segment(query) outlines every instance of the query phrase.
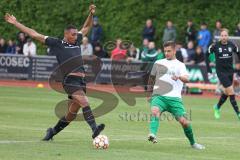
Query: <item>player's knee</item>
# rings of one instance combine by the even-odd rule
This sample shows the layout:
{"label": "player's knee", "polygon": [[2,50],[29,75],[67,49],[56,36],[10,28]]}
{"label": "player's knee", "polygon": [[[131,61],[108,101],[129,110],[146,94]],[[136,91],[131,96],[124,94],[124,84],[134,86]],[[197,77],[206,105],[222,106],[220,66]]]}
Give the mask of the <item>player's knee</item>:
{"label": "player's knee", "polygon": [[74,95],[73,97],[76,102],[81,106],[83,107],[88,106],[89,106],[88,99],[86,96],[78,95]]}
{"label": "player's knee", "polygon": [[185,128],[188,127],[189,123],[186,118],[182,117],[178,119],[179,123]]}
{"label": "player's knee", "polygon": [[85,101],[81,101],[80,104],[82,107],[83,108],[89,106],[88,100],[83,100]]}
{"label": "player's knee", "polygon": [[158,107],[153,107],[151,110],[153,116],[159,116],[160,112]]}
{"label": "player's knee", "polygon": [[231,87],[227,87],[225,90],[226,94],[229,96],[234,94],[234,91],[233,86],[229,86]]}

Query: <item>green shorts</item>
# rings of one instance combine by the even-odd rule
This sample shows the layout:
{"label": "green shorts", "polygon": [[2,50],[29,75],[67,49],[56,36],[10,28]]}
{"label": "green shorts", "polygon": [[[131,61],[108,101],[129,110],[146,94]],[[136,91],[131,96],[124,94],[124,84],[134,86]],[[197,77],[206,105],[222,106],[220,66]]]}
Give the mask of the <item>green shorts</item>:
{"label": "green shorts", "polygon": [[185,108],[183,104],[182,99],[177,97],[170,97],[157,95],[153,95],[151,98],[150,103],[151,108],[155,106],[159,108],[160,112],[164,112],[167,111],[171,113],[175,118],[186,116],[186,113]]}

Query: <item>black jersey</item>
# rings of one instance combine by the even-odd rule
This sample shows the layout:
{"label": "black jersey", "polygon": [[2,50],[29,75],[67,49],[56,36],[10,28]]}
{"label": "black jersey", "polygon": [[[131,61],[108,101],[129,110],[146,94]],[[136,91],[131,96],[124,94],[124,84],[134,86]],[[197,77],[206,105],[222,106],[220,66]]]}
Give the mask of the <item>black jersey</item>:
{"label": "black jersey", "polygon": [[[58,63],[60,67],[64,68],[64,65],[62,64],[66,64],[69,61],[71,63],[70,61],[75,58],[79,61],[79,64],[74,66],[71,67],[74,67],[71,71],[68,72],[84,72],[83,64],[81,56],[81,49],[80,47],[82,39],[82,34],[80,33],[78,33],[77,39],[75,44],[70,44],[61,39],[50,37],[46,37],[45,42],[45,44],[49,47],[52,54],[56,56]],[[64,75],[68,74],[69,73],[64,73]],[[76,68],[76,66],[77,66],[79,67]],[[69,69],[69,64],[68,67]],[[76,63],[76,60],[75,61]]]}
{"label": "black jersey", "polygon": [[214,43],[211,45],[209,47],[206,57],[206,63],[208,72],[212,73],[211,72],[211,68],[210,70],[208,58],[211,53],[213,53],[215,54],[216,64],[216,72],[219,73],[227,73],[231,74],[234,72],[233,65],[233,54],[235,53],[239,55],[237,56],[240,56],[238,47],[234,44],[232,42],[228,41],[227,44],[222,44],[219,40],[219,42]]}

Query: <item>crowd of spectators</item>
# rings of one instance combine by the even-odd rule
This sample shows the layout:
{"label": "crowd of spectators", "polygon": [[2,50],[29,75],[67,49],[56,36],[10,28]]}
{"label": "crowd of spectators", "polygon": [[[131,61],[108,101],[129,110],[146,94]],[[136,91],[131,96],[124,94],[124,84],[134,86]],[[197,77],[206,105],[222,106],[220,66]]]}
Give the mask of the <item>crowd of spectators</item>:
{"label": "crowd of spectators", "polygon": [[[205,64],[205,55],[207,52],[210,44],[217,41],[216,37],[220,36],[220,32],[222,28],[222,22],[218,19],[215,24],[215,28],[212,33],[209,31],[208,24],[204,22],[200,24],[198,29],[192,20],[188,20],[185,27],[184,31],[185,35],[185,39],[181,42],[177,42],[177,30],[172,21],[167,21],[166,26],[163,30],[162,41],[157,43],[156,38],[156,30],[151,19],[148,19],[143,29],[142,34],[142,46],[138,48],[132,43],[127,49],[121,46],[121,39],[118,38],[116,41],[116,47],[110,54],[111,59],[116,60],[125,60],[129,61],[140,60],[144,62],[153,62],[157,60],[162,59],[165,57],[160,45],[156,47],[156,43],[161,44],[168,41],[176,41],[176,55],[177,59],[187,64],[201,65]],[[237,26],[233,36],[240,36],[240,22]],[[210,56],[210,62],[213,63],[215,59],[214,56]]]}
{"label": "crowd of spectators", "polygon": [[15,41],[11,39],[10,39],[6,42],[4,38],[0,38],[0,53],[15,54],[28,56],[32,56],[36,55],[36,49],[37,51],[36,45],[32,40],[31,38],[24,34],[25,33],[20,32],[17,36],[17,40]]}
{"label": "crowd of spectators", "polygon": [[[176,55],[177,59],[187,64],[192,64],[201,65],[205,64],[205,55],[207,52],[210,44],[217,41],[216,37],[220,36],[220,32],[222,28],[222,24],[221,20],[217,20],[215,24],[215,28],[211,34],[207,23],[203,22],[200,25],[198,29],[192,20],[188,20],[185,27],[184,31],[185,35],[185,39],[180,42],[177,41],[177,30],[173,22],[169,20],[166,22],[166,26],[163,30],[162,41],[156,43],[161,44],[168,41],[176,41]],[[151,19],[148,19],[143,29],[142,34],[143,43],[141,48],[140,46],[136,54],[128,54],[132,52],[132,48],[135,48],[136,51],[138,49],[132,45],[127,53],[128,57],[127,56],[127,60],[138,60],[152,62],[156,61],[156,60],[164,58],[164,54],[160,46],[159,48],[155,45],[156,39],[156,30]],[[233,36],[237,36],[240,37],[240,22],[237,26]],[[214,56],[210,56],[210,62],[213,63],[215,59]]]}
{"label": "crowd of spectators", "polygon": [[[177,59],[185,63],[192,64],[203,64],[206,53],[210,44],[217,41],[216,36],[220,36],[220,31],[222,27],[222,23],[220,19],[216,21],[215,28],[212,33],[209,31],[208,24],[204,22],[200,24],[199,28],[194,24],[192,20],[188,20],[184,29],[184,38],[181,43],[177,41],[177,29],[172,21],[168,20],[164,29],[163,28],[163,33],[162,38],[159,43],[155,38],[160,36],[156,34],[156,30],[151,19],[146,20],[146,23],[142,31],[142,43],[141,47],[136,47],[133,42],[126,45],[122,45],[123,41],[118,37],[115,42],[115,47],[110,51],[105,51],[103,44],[103,30],[101,25],[100,25],[98,17],[94,17],[93,22],[93,26],[91,31],[88,37],[83,37],[81,46],[81,51],[82,55],[91,56],[95,55],[100,58],[110,58],[114,60],[122,60],[133,61],[140,60],[146,62],[153,62],[159,59],[164,58],[164,54],[160,46],[155,45],[157,44],[161,44],[168,41],[175,41],[177,45],[176,46],[176,55]],[[15,54],[23,55],[28,56],[32,56],[37,55],[37,50],[36,45],[31,38],[24,34],[25,33],[19,32],[16,40],[9,39],[8,41],[0,37],[0,53]],[[234,32],[234,36],[240,36],[240,23],[238,23]],[[51,55],[49,50],[48,52],[50,56]]]}

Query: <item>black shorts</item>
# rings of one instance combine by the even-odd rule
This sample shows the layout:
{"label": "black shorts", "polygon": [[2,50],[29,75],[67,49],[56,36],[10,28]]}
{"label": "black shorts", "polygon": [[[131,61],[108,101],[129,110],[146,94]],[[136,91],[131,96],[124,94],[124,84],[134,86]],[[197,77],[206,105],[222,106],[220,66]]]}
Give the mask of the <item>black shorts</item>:
{"label": "black shorts", "polygon": [[218,78],[220,82],[223,86],[225,88],[230,87],[233,83],[233,73],[223,73],[219,72],[221,73],[217,73]]}
{"label": "black shorts", "polygon": [[71,95],[75,92],[79,90],[85,91],[83,92],[86,93],[86,82],[84,77],[75,76],[71,75],[67,76],[66,76],[63,81],[63,87],[65,91],[68,95],[68,98],[71,99],[72,99]]}

